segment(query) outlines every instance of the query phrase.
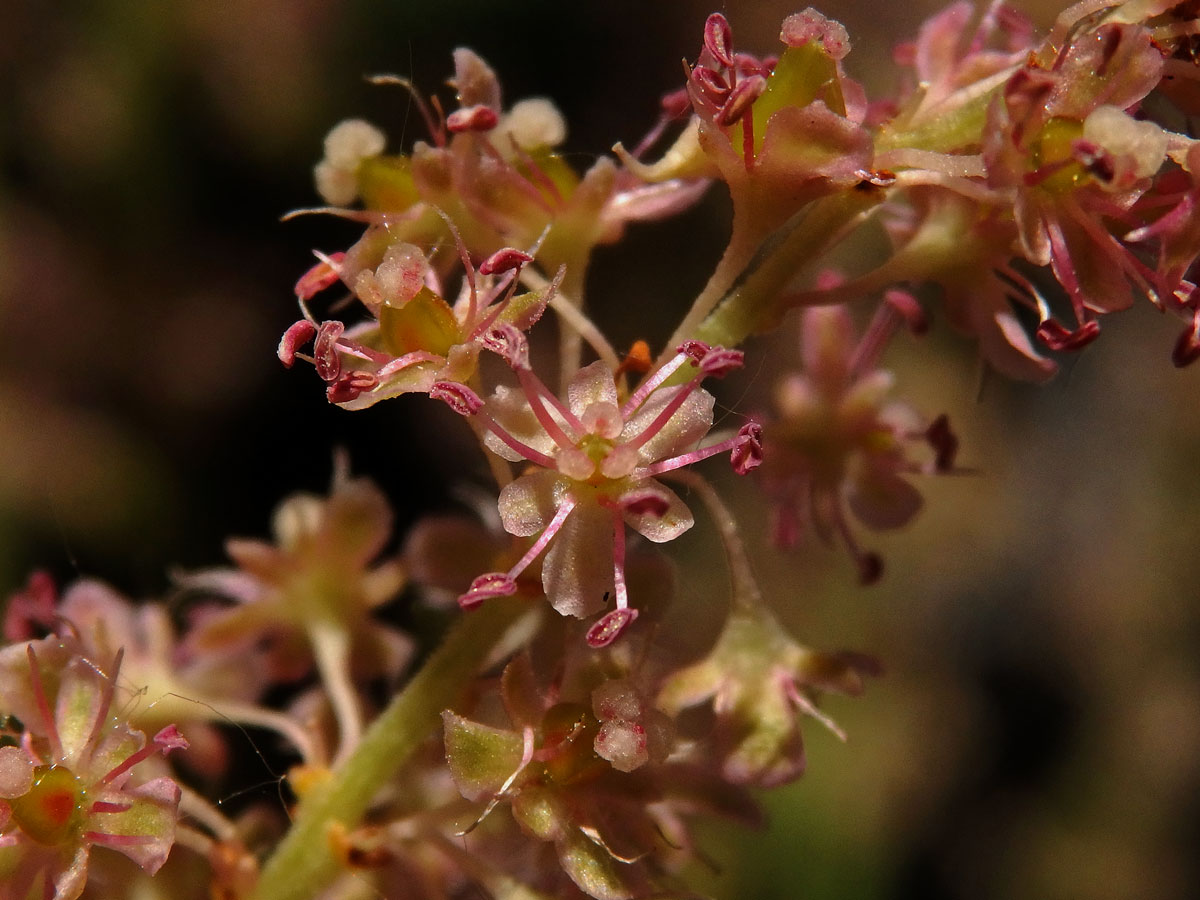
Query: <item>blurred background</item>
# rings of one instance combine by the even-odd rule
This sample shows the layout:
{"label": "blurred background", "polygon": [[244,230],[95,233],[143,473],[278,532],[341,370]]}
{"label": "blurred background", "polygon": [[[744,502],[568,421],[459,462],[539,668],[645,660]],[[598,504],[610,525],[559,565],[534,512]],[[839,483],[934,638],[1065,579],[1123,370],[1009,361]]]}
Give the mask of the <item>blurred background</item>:
{"label": "blurred background", "polygon": [[[451,72],[450,50],[469,44],[497,68],[509,99],[549,94],[571,123],[567,151],[580,170],[617,140],[634,143],[654,120],[659,95],[680,85],[680,58],[695,58],[708,5],[692,0],[656,3],[459,0],[93,0],[8,0],[0,53],[0,596],[18,587],[32,568],[104,578],[135,597],[161,594],[172,572],[220,563],[225,536],[266,534],[271,508],[290,491],[326,486],[334,447],[348,447],[355,470],[379,481],[395,503],[400,532],[421,512],[447,503],[454,479],[481,466],[452,423],[411,398],[350,414],[329,406],[311,369],[282,370],[273,353],[279,334],[296,317],[290,286],[311,263],[310,249],[340,250],[357,236],[353,225],[314,217],[279,223],[283,212],[317,202],[310,180],[325,132],[342,117],[367,116],[386,129],[396,150],[424,135],[401,93],[364,84],[363,75],[393,71],[434,92]],[[734,838],[720,825],[709,830],[715,869],[700,876],[719,898],[1054,898],[1088,900],[1200,897],[1200,561],[1197,533],[1200,368],[1173,370],[1168,354],[1179,327],[1145,305],[1106,322],[1105,335],[1043,389],[982,379],[970,344],[939,331],[920,346],[901,337],[889,358],[902,394],[930,415],[948,411],[962,439],[961,463],[980,473],[922,483],[927,509],[906,532],[869,540],[889,561],[882,584],[859,590],[845,557],[816,546],[788,559],[763,551],[755,563],[794,634],[816,647],[854,647],[879,655],[888,671],[861,699],[827,706],[851,736],[845,746],[811,723],[808,777],[764,798],[773,819],[767,832]],[[599,319],[620,347],[639,337],[662,340],[724,245],[728,205],[715,189],[700,208],[670,225],[633,228],[625,245],[598,253],[589,289]],[[848,27],[854,46],[846,66],[875,96],[890,91],[890,47],[937,7],[926,2],[884,5],[838,1],[820,7]],[[769,53],[788,4],[742,0],[724,5],[740,48]],[[743,488],[740,516],[752,538],[765,528],[760,502]],[[711,552],[700,535],[680,543],[682,584],[688,590],[688,556]],[[620,303],[652,304],[657,319],[631,323]],[[1058,7],[1020,4],[1044,26]],[[774,352],[789,354],[793,335],[779,334]]]}

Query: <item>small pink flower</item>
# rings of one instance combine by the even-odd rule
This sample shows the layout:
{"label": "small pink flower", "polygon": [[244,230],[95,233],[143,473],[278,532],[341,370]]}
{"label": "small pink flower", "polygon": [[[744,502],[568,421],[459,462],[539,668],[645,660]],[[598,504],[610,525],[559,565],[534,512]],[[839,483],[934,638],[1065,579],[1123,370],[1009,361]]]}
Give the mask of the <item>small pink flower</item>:
{"label": "small pink flower", "polygon": [[[902,316],[886,301],[870,330],[855,342],[850,316],[842,307],[815,307],[804,310],[801,353],[805,369],[785,376],[776,387],[776,417],[765,425],[762,476],[765,488],[775,499],[775,540],[784,547],[796,543],[804,520],[808,520],[826,540],[836,535],[854,555],[862,583],[871,583],[881,575],[882,562],[878,555],[861,549],[847,521],[847,507],[862,524],[877,530],[897,528],[908,522],[922,506],[921,494],[904,477],[911,474],[952,470],[957,444],[943,417],[929,427],[907,406],[886,399],[893,382],[891,374],[876,368],[879,353]],[[909,457],[909,446],[927,442],[934,450],[933,459],[920,464]]]}
{"label": "small pink flower", "polygon": [[0,846],[16,847],[16,864],[4,884],[14,897],[25,897],[41,882],[41,896],[73,900],[85,889],[90,851],[97,846],[119,850],[152,875],[163,865],[174,841],[181,789],[170,777],[138,778],[134,771],[150,764],[152,757],[188,746],[173,725],[161,729],[148,744],[143,733],[130,727],[113,707],[114,694],[121,667],[120,652],[106,673],[55,638],[10,646],[0,652],[0,707],[23,723],[16,746],[0,746]]}
{"label": "small pink flower", "polygon": [[[595,615],[612,595],[616,606],[587,633],[593,647],[610,644],[638,615],[629,605],[625,574],[625,525],[656,543],[673,540],[694,524],[690,511],[656,476],[722,452],[730,452],[742,472],[756,462],[757,430],[751,425],[734,437],[702,448],[697,447],[712,426],[713,397],[698,386],[706,374],[721,374],[741,364],[741,354],[691,342],[675,358],[623,401],[613,374],[601,360],[581,369],[570,382],[565,403],[553,395],[528,366],[522,335],[511,329],[493,335],[492,348],[504,354],[518,375],[520,390],[501,387],[485,405],[451,403],[479,420],[487,427],[487,445],[506,460],[531,462],[537,467],[502,489],[498,506],[504,527],[510,534],[537,539],[507,572],[481,575],[459,601],[470,607],[486,598],[516,592],[516,578],[545,551],[541,577],[548,599],[559,613],[581,617]],[[696,372],[685,385],[665,386],[665,382],[685,365]]]}

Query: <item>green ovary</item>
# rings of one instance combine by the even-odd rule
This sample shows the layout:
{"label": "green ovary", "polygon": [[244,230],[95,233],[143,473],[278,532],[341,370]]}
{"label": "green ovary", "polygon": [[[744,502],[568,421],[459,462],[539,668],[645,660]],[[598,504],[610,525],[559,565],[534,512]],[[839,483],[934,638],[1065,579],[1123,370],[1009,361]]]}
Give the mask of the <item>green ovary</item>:
{"label": "green ovary", "polygon": [[24,834],[39,844],[56,846],[74,837],[82,820],[82,810],[87,794],[79,780],[69,769],[56,766],[40,766],[35,769],[32,787],[22,796],[9,801],[13,818]]}

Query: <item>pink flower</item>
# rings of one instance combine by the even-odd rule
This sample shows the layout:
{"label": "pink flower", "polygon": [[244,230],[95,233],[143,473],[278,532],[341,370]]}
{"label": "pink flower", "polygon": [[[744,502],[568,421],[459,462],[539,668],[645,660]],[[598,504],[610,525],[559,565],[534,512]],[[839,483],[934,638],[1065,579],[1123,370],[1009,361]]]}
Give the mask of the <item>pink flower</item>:
{"label": "pink flower", "polygon": [[17,852],[15,869],[7,876],[5,896],[25,897],[41,882],[41,895],[59,900],[74,900],[85,888],[90,851],[97,846],[119,850],[152,875],[163,865],[173,844],[180,796],[179,786],[169,777],[137,778],[134,771],[158,754],[188,747],[173,725],[161,729],[148,744],[143,733],[130,727],[114,708],[113,701],[121,666],[120,652],[106,672],[53,637],[28,643],[11,645],[0,652],[0,708],[22,722],[16,745],[0,746],[0,846],[14,847]]}
{"label": "pink flower", "polygon": [[669,675],[657,700],[671,716],[700,704],[711,703],[714,720],[714,736],[722,774],[731,783],[771,787],[801,777],[805,768],[805,752],[798,719],[801,713],[815,718],[844,739],[843,733],[817,708],[816,699],[822,691],[858,696],[864,689],[863,676],[880,674],[880,666],[871,658],[855,653],[819,653],[796,643],[765,609],[735,609],[711,653],[700,662]]}
{"label": "pink flower", "polygon": [[[392,242],[386,228],[373,228],[340,260],[324,259],[299,281],[301,285],[328,284],[323,271],[334,272],[353,287],[370,319],[348,329],[342,321],[328,320],[317,325],[303,318],[285,332],[278,349],[279,358],[289,367],[298,356],[310,360],[327,386],[327,399],[345,408],[358,409],[404,393],[426,392],[439,380],[469,380],[475,372],[484,334],[499,322],[527,329],[540,317],[557,284],[544,291],[516,293],[520,269],[533,257],[513,248],[503,248],[482,263],[477,274],[464,247],[460,247],[465,270],[462,297],[451,306],[438,292],[439,280],[424,253],[412,243]],[[309,358],[298,351],[311,340],[313,351]]]}
{"label": "pink flower", "polygon": [[[507,460],[532,462],[537,468],[503,488],[498,508],[506,531],[517,536],[537,538],[523,557],[507,571],[479,576],[459,602],[470,607],[489,597],[515,593],[517,576],[545,551],[541,577],[548,599],[559,613],[581,617],[594,615],[612,595],[617,605],[587,633],[592,646],[603,646],[615,639],[638,614],[629,604],[625,578],[625,525],[657,544],[672,540],[693,526],[692,515],[677,495],[655,477],[728,450],[737,469],[747,471],[757,464],[758,426],[746,425],[736,436],[700,449],[696,447],[712,426],[713,397],[698,386],[707,374],[719,375],[741,364],[741,354],[693,342],[623,401],[613,374],[601,360],[582,368],[571,381],[564,404],[530,370],[523,336],[511,329],[494,335],[496,347],[516,370],[521,389],[499,388],[486,405],[463,385],[443,385],[434,393],[462,414],[476,417],[486,426],[488,447]],[[664,383],[685,364],[696,370],[687,384],[668,386]]]}
{"label": "pink flower", "polygon": [[1164,62],[1147,29],[1134,25],[1106,23],[1078,30],[1049,60],[1033,60],[1013,74],[989,108],[982,149],[989,187],[1011,191],[1021,254],[1035,266],[1049,265],[1070,301],[1077,325],[1071,329],[1058,323],[1032,285],[1022,284],[1037,296],[1043,317],[1038,336],[1053,349],[1074,349],[1090,341],[1100,330],[1094,315],[1124,309],[1132,303],[1131,285],[1160,303],[1152,273],[1109,228],[1108,221],[1125,222],[1132,228],[1131,207],[1149,187],[1165,157],[1168,141],[1162,129],[1152,123],[1136,121],[1128,114],[1161,80]]}
{"label": "pink flower", "polygon": [[[861,549],[847,521],[847,507],[862,524],[877,530],[897,528],[908,522],[922,506],[921,496],[905,475],[952,470],[957,443],[943,416],[927,427],[908,406],[886,399],[894,380],[889,373],[876,368],[878,356],[902,315],[886,301],[870,330],[856,343],[849,314],[842,307],[815,307],[803,310],[801,354],[804,370],[786,375],[776,387],[776,417],[764,426],[762,482],[775,501],[775,540],[784,547],[797,541],[802,521],[808,520],[825,540],[837,536],[854,556],[862,583],[871,583],[881,575],[882,561],[876,554]],[[933,458],[920,464],[909,457],[908,447],[920,443],[932,444]],[[891,299],[915,316],[919,311],[911,299],[895,294]]]}

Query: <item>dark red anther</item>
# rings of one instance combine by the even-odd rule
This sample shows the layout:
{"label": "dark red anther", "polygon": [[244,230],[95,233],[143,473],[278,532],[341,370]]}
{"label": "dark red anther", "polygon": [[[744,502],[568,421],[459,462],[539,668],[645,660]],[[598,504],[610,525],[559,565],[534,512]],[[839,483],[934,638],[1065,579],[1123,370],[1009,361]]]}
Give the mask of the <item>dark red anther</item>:
{"label": "dark red anther", "polygon": [[678,346],[676,352],[686,356],[691,360],[694,365],[699,366],[704,357],[713,349],[711,345],[699,340],[691,339],[683,342]]}
{"label": "dark red anther", "polygon": [[717,61],[728,67],[733,65],[734,61],[732,49],[732,30],[726,18],[721,13],[713,13],[707,19],[704,28],[704,45]]}
{"label": "dark red anther", "polygon": [[1172,360],[1175,366],[1181,368],[1190,364],[1200,357],[1200,309],[1194,314],[1192,324],[1182,332],[1173,349]]}
{"label": "dark red anther", "polygon": [[534,257],[526,252],[510,247],[506,247],[492,254],[478,268],[479,273],[483,275],[489,275],[506,272],[519,268],[533,261]]}
{"label": "dark red anther", "polygon": [[1076,331],[1069,331],[1054,319],[1048,319],[1039,325],[1036,332],[1038,339],[1050,349],[1056,351],[1072,351],[1080,349],[1095,339],[1100,334],[1100,325],[1096,319],[1082,324]]}
{"label": "dark red anther", "polygon": [[716,117],[717,124],[724,127],[730,126],[739,121],[748,114],[753,104],[766,89],[767,80],[759,74],[742,79],[732,90]]}
{"label": "dark red anther", "polygon": [[622,497],[622,507],[626,513],[637,516],[651,516],[655,518],[660,518],[668,512],[669,507],[668,501],[659,493],[648,490],[631,492]]}
{"label": "dark red anther", "polygon": [[500,323],[492,328],[482,337],[481,342],[485,348],[501,356],[515,370],[530,370],[528,341],[522,332],[510,323]]}
{"label": "dark red anther", "polygon": [[477,413],[483,406],[484,402],[472,389],[465,385],[457,382],[440,381],[435,383],[429,390],[429,398],[443,401],[455,412],[463,416],[471,416]]}
{"label": "dark red anther", "polygon": [[342,322],[335,320],[330,320],[322,323],[317,331],[314,343],[314,361],[319,376],[324,380],[331,383],[337,381],[341,374],[342,368],[340,356],[337,350],[337,343],[344,331],[344,326]]}
{"label": "dark red anther", "polygon": [[378,378],[372,373],[361,371],[354,371],[342,374],[338,380],[328,386],[326,391],[328,402],[337,403],[344,403],[355,399],[362,393],[373,389],[378,386]]}
{"label": "dark red anther", "polygon": [[638,616],[637,610],[627,607],[613,610],[601,617],[588,631],[585,639],[590,647],[597,649],[608,646],[620,636],[624,631]]}
{"label": "dark red anther", "polygon": [[462,609],[471,609],[480,605],[484,600],[498,597],[509,596],[517,592],[517,583],[505,573],[487,573],[474,579],[467,591],[458,597],[458,603]]}
{"label": "dark red anther", "polygon": [[755,75],[766,77],[770,75],[777,58],[768,58],[768,60],[762,60],[750,54],[744,53],[735,53],[734,58],[733,68],[739,77],[743,78]]}
{"label": "dark red anther", "polygon": [[756,468],[762,463],[763,456],[762,433],[762,426],[756,422],[749,422],[740,429],[730,454],[731,465],[737,474],[744,475]]}
{"label": "dark red anther", "polygon": [[341,264],[347,255],[340,251],[323,258],[300,277],[295,286],[294,291],[298,299],[306,301],[339,280],[341,272]]}
{"label": "dark red anther", "polygon": [[449,115],[446,120],[446,127],[451,133],[470,132],[484,132],[489,131],[496,127],[498,120],[497,112],[487,106],[480,104],[457,110]]}
{"label": "dark red anther", "polygon": [[277,349],[277,356],[286,368],[291,368],[294,363],[297,351],[311,340],[317,332],[317,328],[308,319],[301,319],[289,327],[282,336]]}
{"label": "dark red anther", "polygon": [[741,368],[744,364],[744,353],[739,350],[732,350],[717,346],[710,349],[699,362],[699,366],[704,375],[709,377],[722,378],[731,372]]}
{"label": "dark red anther", "polygon": [[883,300],[903,318],[911,333],[915,335],[922,335],[928,332],[930,323],[924,311],[914,296],[909,292],[894,288],[885,291]]}
{"label": "dark red anther", "polygon": [[950,427],[949,420],[947,414],[940,414],[926,430],[925,437],[935,453],[935,471],[940,472],[946,472],[951,470],[954,466],[959,446],[959,440]]}
{"label": "dark red anther", "polygon": [[726,102],[731,90],[729,83],[721,74],[706,66],[698,65],[692,69],[691,78],[699,90],[708,101],[717,106],[721,106]]}

